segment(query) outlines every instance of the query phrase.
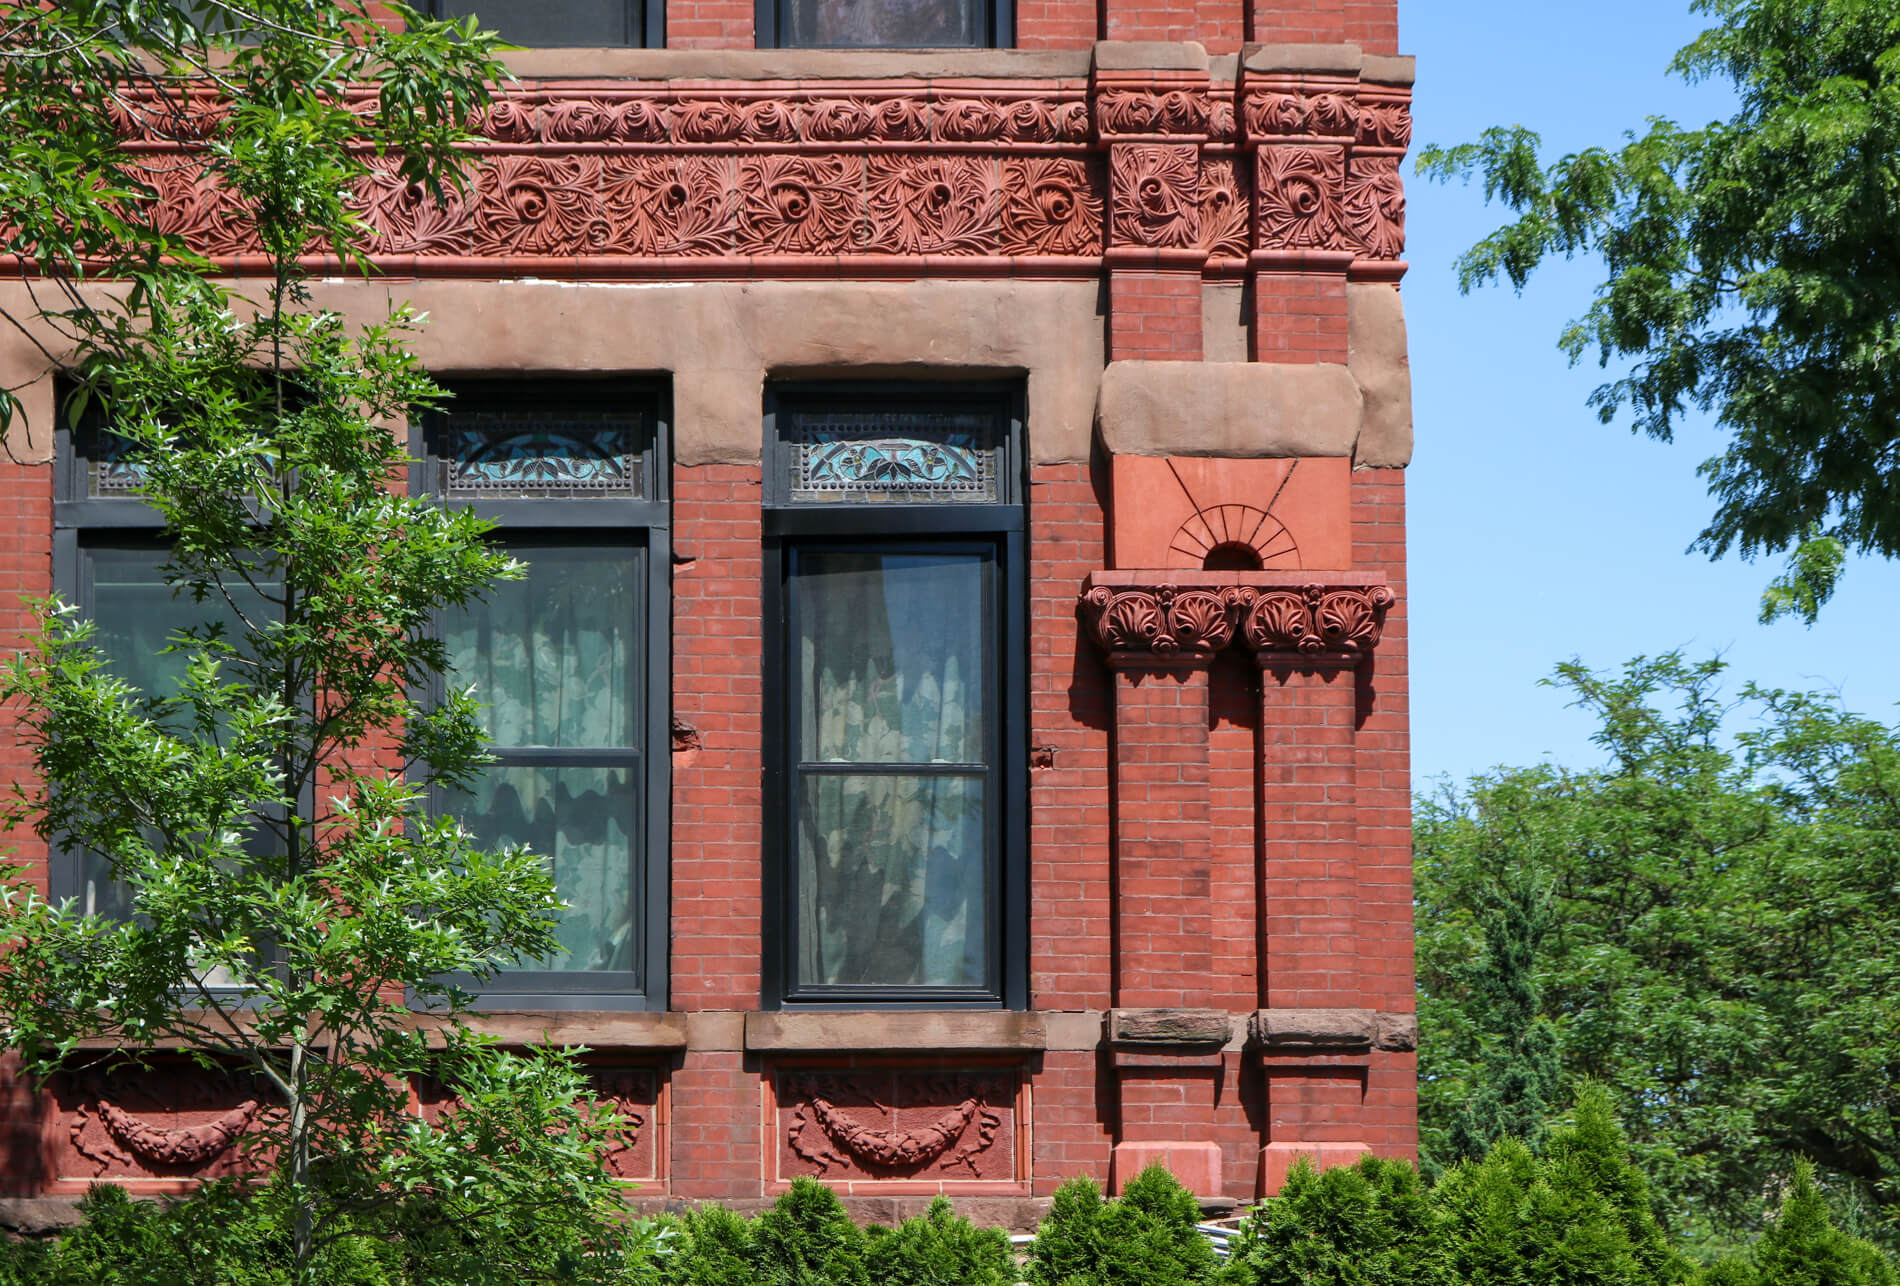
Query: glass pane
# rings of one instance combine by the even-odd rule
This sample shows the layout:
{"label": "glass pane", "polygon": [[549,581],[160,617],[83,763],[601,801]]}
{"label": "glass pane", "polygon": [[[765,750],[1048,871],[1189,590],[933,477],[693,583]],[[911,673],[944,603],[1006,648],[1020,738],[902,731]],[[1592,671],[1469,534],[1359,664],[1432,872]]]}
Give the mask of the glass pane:
{"label": "glass pane", "polygon": [[[183,628],[222,622],[228,639],[241,641],[245,629],[232,604],[211,597],[195,603],[187,593],[175,593],[160,572],[169,555],[162,549],[88,549],[92,573],[95,640],[114,672],[150,696],[175,696],[190,666],[189,652],[163,653],[174,633]],[[259,624],[273,610],[264,598],[244,587],[233,593],[236,606]]]}
{"label": "glass pane", "polygon": [[637,675],[641,551],[635,549],[522,547],[510,551],[527,564],[526,578],[496,584],[485,599],[451,618],[444,633],[455,682],[474,683],[488,737],[500,747],[633,747],[640,714]]}
{"label": "glass pane", "polygon": [[984,780],[974,776],[851,775],[806,773],[800,784],[798,853],[799,981],[803,983],[980,987],[985,985],[990,897],[986,841],[988,831]]}
{"label": "glass pane", "polygon": [[456,412],[446,417],[435,450],[442,459],[441,491],[452,495],[541,496],[606,494],[636,496],[643,492],[643,448],[646,434],[644,424],[625,413],[564,409],[532,412],[503,410]]}
{"label": "glass pane", "polygon": [[992,561],[986,554],[890,554],[853,550],[800,551],[795,562],[800,680],[801,762],[977,763],[986,761],[986,722],[983,660],[986,640],[992,639]]}
{"label": "glass pane", "polygon": [[444,18],[476,14],[481,28],[496,30],[506,42],[527,46],[618,46],[636,42],[636,33],[629,30],[629,0],[438,0],[437,13]]}
{"label": "glass pane", "polygon": [[[240,643],[246,630],[238,611],[258,625],[275,616],[275,609],[264,595],[277,593],[280,586],[267,582],[260,593],[243,586],[234,591],[235,605],[217,597],[194,603],[188,593],[174,592],[161,573],[169,555],[163,549],[90,547],[84,552],[91,570],[95,640],[112,671],[150,696],[176,696],[189,668],[189,651],[162,652],[178,629],[222,622],[228,639]],[[99,852],[84,850],[72,855],[78,866],[78,897],[82,911],[118,919],[131,918],[128,887],[112,879],[109,861]],[[279,842],[275,832],[259,827],[251,832],[246,846],[254,855],[273,851]],[[232,980],[215,972],[205,979],[210,986],[227,986]],[[227,666],[228,677],[241,677]]]}
{"label": "glass pane", "polygon": [[999,501],[1000,427],[996,414],[984,411],[892,411],[858,412],[830,410],[820,412],[792,411],[782,414],[784,441],[788,444],[789,498],[793,503],[989,503]]}
{"label": "glass pane", "polygon": [[795,45],[829,47],[877,47],[894,48],[975,47],[988,44],[984,9],[972,0],[782,0],[790,5],[789,42]]}
{"label": "glass pane", "polygon": [[568,904],[558,936],[568,951],[522,965],[530,970],[628,972],[635,968],[632,830],[636,814],[632,767],[547,767],[492,765],[470,794],[450,798],[449,811],[460,817],[481,848],[523,847],[552,860],[557,890]]}

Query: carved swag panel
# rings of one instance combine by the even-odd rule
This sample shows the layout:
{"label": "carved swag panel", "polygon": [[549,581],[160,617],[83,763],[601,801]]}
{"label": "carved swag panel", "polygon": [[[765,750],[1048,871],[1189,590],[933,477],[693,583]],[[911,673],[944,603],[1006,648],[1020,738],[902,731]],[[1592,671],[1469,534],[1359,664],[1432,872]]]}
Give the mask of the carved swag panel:
{"label": "carved swag panel", "polygon": [[[606,1151],[604,1158],[609,1171],[620,1179],[654,1181],[661,1179],[661,1084],[658,1070],[652,1066],[601,1062],[588,1064],[588,1078],[594,1090],[594,1102],[613,1109],[627,1125]],[[457,1100],[434,1081],[422,1081],[417,1088],[417,1108],[424,1119],[433,1121],[452,1108]]]}
{"label": "carved swag panel", "polygon": [[775,1181],[810,1176],[837,1182],[903,1183],[952,1188],[969,1183],[1010,1184],[1019,1181],[1016,1133],[1019,1077],[1013,1069],[995,1068],[949,1071],[873,1068],[836,1069],[780,1068],[774,1073],[775,1107],[771,1128],[777,1141]]}
{"label": "carved swag panel", "polygon": [[146,1066],[96,1066],[69,1070],[54,1077],[50,1085],[50,1120],[45,1142],[53,1191],[81,1191],[93,1181],[108,1180],[161,1189],[186,1186],[198,1180],[236,1174],[255,1162],[247,1157],[245,1135],[266,1110],[267,1095],[245,1075],[207,1070],[182,1060],[159,1059]]}

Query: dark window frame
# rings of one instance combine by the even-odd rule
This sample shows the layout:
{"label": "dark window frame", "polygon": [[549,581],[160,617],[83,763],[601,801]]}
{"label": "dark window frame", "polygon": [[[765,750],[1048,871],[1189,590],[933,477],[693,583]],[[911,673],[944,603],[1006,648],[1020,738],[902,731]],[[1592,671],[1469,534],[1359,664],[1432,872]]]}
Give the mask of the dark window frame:
{"label": "dark window frame", "polygon": [[[825,382],[774,383],[766,391],[764,423],[765,505],[762,516],[763,709],[762,714],[763,806],[761,1008],[768,1011],[807,1009],[866,1011],[1028,1008],[1029,903],[1028,748],[1029,736],[1028,559],[1023,456],[1023,397],[1020,383]],[[986,675],[993,674],[997,699],[990,779],[997,783],[993,827],[997,906],[989,911],[996,985],[986,988],[806,986],[796,989],[796,827],[786,824],[796,806],[797,681],[791,654],[798,630],[791,578],[797,549],[853,547],[988,547],[995,551],[998,614],[994,657],[986,657]],[[940,407],[952,403],[993,408],[1005,430],[997,502],[980,504],[784,503],[778,414],[802,404],[834,409],[878,409],[905,402]]]}
{"label": "dark window frame", "polygon": [[755,47],[760,48],[804,48],[887,52],[893,49],[916,48],[949,49],[1014,49],[1015,27],[1014,0],[986,0],[987,38],[982,44],[919,47],[907,46],[835,46],[801,42],[790,29],[791,18],[784,0],[755,0]]}
{"label": "dark window frame", "polygon": [[[156,553],[170,548],[164,516],[137,493],[93,497],[90,476],[94,460],[88,448],[97,442],[103,424],[96,413],[87,415],[76,428],[62,415],[54,433],[52,581],[55,592],[87,621],[96,619],[95,576],[90,551],[98,549],[135,549]],[[67,898],[82,899],[84,892],[79,865],[62,842],[55,840],[48,845],[48,897],[55,903]],[[241,1008],[251,1002],[246,988],[214,985],[206,990]],[[307,784],[298,807],[307,814],[314,809],[315,787]],[[55,400],[63,408],[69,391],[62,382]]]}
{"label": "dark window frame", "polygon": [[[635,912],[637,974],[511,970],[480,986],[466,975],[450,979],[470,992],[478,1009],[664,1011],[669,997],[671,627],[670,394],[663,380],[548,376],[443,380],[452,395],[480,394],[488,404],[638,407],[649,422],[638,495],[593,495],[523,498],[440,495],[432,484],[442,458],[431,450],[442,413],[420,417],[411,426],[411,493],[472,510],[498,524],[493,538],[503,544],[583,545],[589,532],[598,534],[597,545],[635,544],[644,550],[645,593],[636,637],[643,646],[640,745],[634,748],[639,767],[635,820],[628,833],[635,846],[630,884],[639,902]],[[503,762],[559,761],[561,750],[535,750],[505,754]],[[440,812],[444,792],[432,787],[428,807]],[[427,697],[439,697],[443,680],[438,679]]]}
{"label": "dark window frame", "polygon": [[[512,43],[522,43],[528,48],[637,48],[660,49],[665,47],[665,0],[598,0],[605,5],[611,5],[624,11],[626,39],[621,43],[610,45],[565,43],[530,45],[512,40],[505,31],[501,34]],[[444,0],[422,0],[417,9],[427,16],[439,18],[443,16]],[[474,8],[480,22],[479,6],[475,3]]]}

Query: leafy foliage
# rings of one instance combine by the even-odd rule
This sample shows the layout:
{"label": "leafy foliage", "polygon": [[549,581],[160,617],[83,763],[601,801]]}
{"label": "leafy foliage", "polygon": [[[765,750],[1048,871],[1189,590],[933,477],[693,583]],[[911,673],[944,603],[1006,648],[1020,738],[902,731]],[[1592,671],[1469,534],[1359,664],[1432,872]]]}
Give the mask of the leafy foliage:
{"label": "leafy foliage", "polygon": [[1209,1241],[1195,1229],[1200,1210],[1194,1197],[1163,1167],[1152,1164],[1130,1181],[1119,1198],[1104,1201],[1091,1181],[1079,1177],[1060,1188],[1034,1243],[1027,1279],[1031,1286],[1184,1286],[1211,1281],[1216,1262]]}
{"label": "leafy foliage", "polygon": [[1603,364],[1628,359],[1630,372],[1597,388],[1591,400],[1606,424],[1627,411],[1638,430],[1664,441],[1693,409],[1711,410],[1732,439],[1726,451],[1700,466],[1718,503],[1697,544],[1711,554],[1795,551],[1788,569],[1764,595],[1764,616],[1793,612],[1811,621],[1839,578],[1843,550],[1900,556],[1900,308],[1900,94],[1900,6],[1889,0],[1695,0],[1717,23],[1677,54],[1672,70],[1688,78],[1732,81],[1740,102],[1733,117],[1692,130],[1660,117],[1616,147],[1593,147],[1545,164],[1538,135],[1522,127],[1489,129],[1477,143],[1423,151],[1420,172],[1442,179],[1474,176],[1518,217],[1468,251],[1458,264],[1463,289],[1502,278],[1521,288],[1535,267],[1553,255],[1598,257],[1606,274],[1591,306],[1562,336],[1573,362],[1594,349]]}
{"label": "leafy foliage", "polygon": [[[365,231],[346,198],[382,164],[437,195],[463,182],[458,144],[502,69],[471,22],[385,28],[368,0],[73,0],[53,6],[0,0],[0,94],[11,122],[0,177],[1,247],[37,267],[38,316],[11,319],[53,358],[75,352],[73,423],[97,417],[124,441],[144,498],[164,519],[174,593],[225,622],[182,629],[170,643],[186,672],[176,691],[140,691],[109,669],[89,625],[58,601],[40,605],[40,633],[0,678],[39,781],[16,788],[4,820],[66,851],[99,855],[130,910],[117,920],[46,900],[27,871],[9,867],[0,886],[0,1033],[34,1075],[67,1066],[82,1039],[111,1037],[129,1060],[169,1047],[254,1080],[266,1104],[241,1142],[255,1168],[250,1211],[213,1192],[160,1213],[96,1197],[89,1227],[61,1248],[66,1261],[90,1245],[148,1244],[150,1262],[272,1230],[230,1278],[278,1271],[304,1286],[358,1250],[393,1273],[424,1255],[433,1281],[606,1280],[642,1255],[600,1151],[621,1122],[589,1106],[584,1070],[570,1055],[503,1053],[461,1022],[468,997],[447,981],[551,954],[561,905],[541,856],[477,851],[454,821],[429,815],[425,790],[467,784],[486,761],[474,695],[462,690],[426,709],[413,700],[448,664],[433,622],[517,569],[485,544],[483,521],[403,494],[406,416],[442,396],[403,344],[417,320],[402,311],[366,328],[310,306],[302,257],[315,246],[360,265]],[[128,119],[186,149],[166,159],[265,251],[255,299],[236,295],[158,223],[151,153],[120,146]],[[445,1087],[445,1110],[425,1121],[410,1110],[410,1084],[425,1075]]]}
{"label": "leafy foliage", "polygon": [[1451,1131],[1494,1067],[1496,1001],[1478,986],[1488,968],[1487,915],[1526,888],[1545,890],[1530,970],[1540,1014],[1554,1029],[1566,1090],[1594,1077],[1631,1109],[1628,1128],[1671,1225],[1693,1240],[1737,1238],[1760,1224],[1762,1194],[1788,1181],[1800,1157],[1813,1158],[1826,1189],[1865,1219],[1860,1231],[1890,1241],[1900,1234],[1900,871],[1900,730],[1844,712],[1835,698],[1747,688],[1731,703],[1719,691],[1720,664],[1669,656],[1635,661],[1615,676],[1562,666],[1559,680],[1598,721],[1605,765],[1585,772],[1548,767],[1497,771],[1420,805],[1417,829],[1422,1131],[1427,1158],[1442,1164],[1457,1153]]}

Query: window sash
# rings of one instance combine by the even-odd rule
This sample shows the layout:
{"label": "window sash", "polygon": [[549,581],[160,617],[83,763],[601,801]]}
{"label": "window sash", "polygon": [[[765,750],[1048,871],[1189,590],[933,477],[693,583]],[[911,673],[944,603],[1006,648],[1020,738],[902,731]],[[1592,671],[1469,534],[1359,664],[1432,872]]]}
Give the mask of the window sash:
{"label": "window sash", "polygon": [[825,0],[755,0],[756,43],[759,47],[869,49],[944,48],[1010,48],[1014,46],[1014,0],[960,0],[962,18],[953,25],[913,26],[906,28],[890,20],[897,5],[886,0],[880,13],[860,16],[841,12],[843,5],[833,0],[831,14],[822,13]]}
{"label": "window sash", "polygon": [[[767,391],[765,426],[767,485],[764,515],[764,819],[762,1007],[882,1010],[1028,1008],[1028,749],[1027,541],[1021,504],[1020,388],[1016,385],[881,383],[843,385],[782,385]],[[995,620],[989,634],[984,688],[996,711],[981,763],[832,765],[799,761],[798,589],[792,574],[798,552],[829,546],[865,549],[982,548],[993,551]],[[981,985],[839,984],[800,978],[797,938],[798,882],[794,808],[803,782],[817,776],[884,773],[955,775],[981,772],[990,816],[988,956]],[[787,406],[869,409],[892,405],[937,407],[956,400],[985,404],[999,416],[1004,447],[999,466],[1001,504],[786,504],[774,462],[780,443],[778,413]]]}
{"label": "window sash", "polygon": [[[545,746],[509,743],[491,744],[497,768],[624,768],[629,794],[619,815],[630,853],[627,876],[631,968],[607,970],[512,968],[481,984],[465,976],[449,980],[475,994],[478,1008],[662,1010],[667,1002],[668,948],[669,759],[665,752],[670,703],[670,508],[667,496],[664,390],[649,382],[549,378],[545,380],[471,381],[450,384],[451,393],[480,408],[522,412],[546,408],[622,415],[638,429],[637,481],[630,494],[442,494],[444,419],[457,403],[418,422],[411,438],[419,464],[411,470],[411,494],[431,495],[445,504],[472,509],[498,525],[490,539],[530,560],[538,549],[623,549],[635,552],[629,637],[632,654],[626,681],[632,688],[632,744]],[[429,805],[437,813],[453,811],[443,789],[432,790]]]}
{"label": "window sash", "polygon": [[426,0],[418,7],[432,18],[458,18],[473,13],[482,29],[496,29],[506,42],[532,48],[593,47],[637,47],[660,48],[664,46],[664,0]]}

